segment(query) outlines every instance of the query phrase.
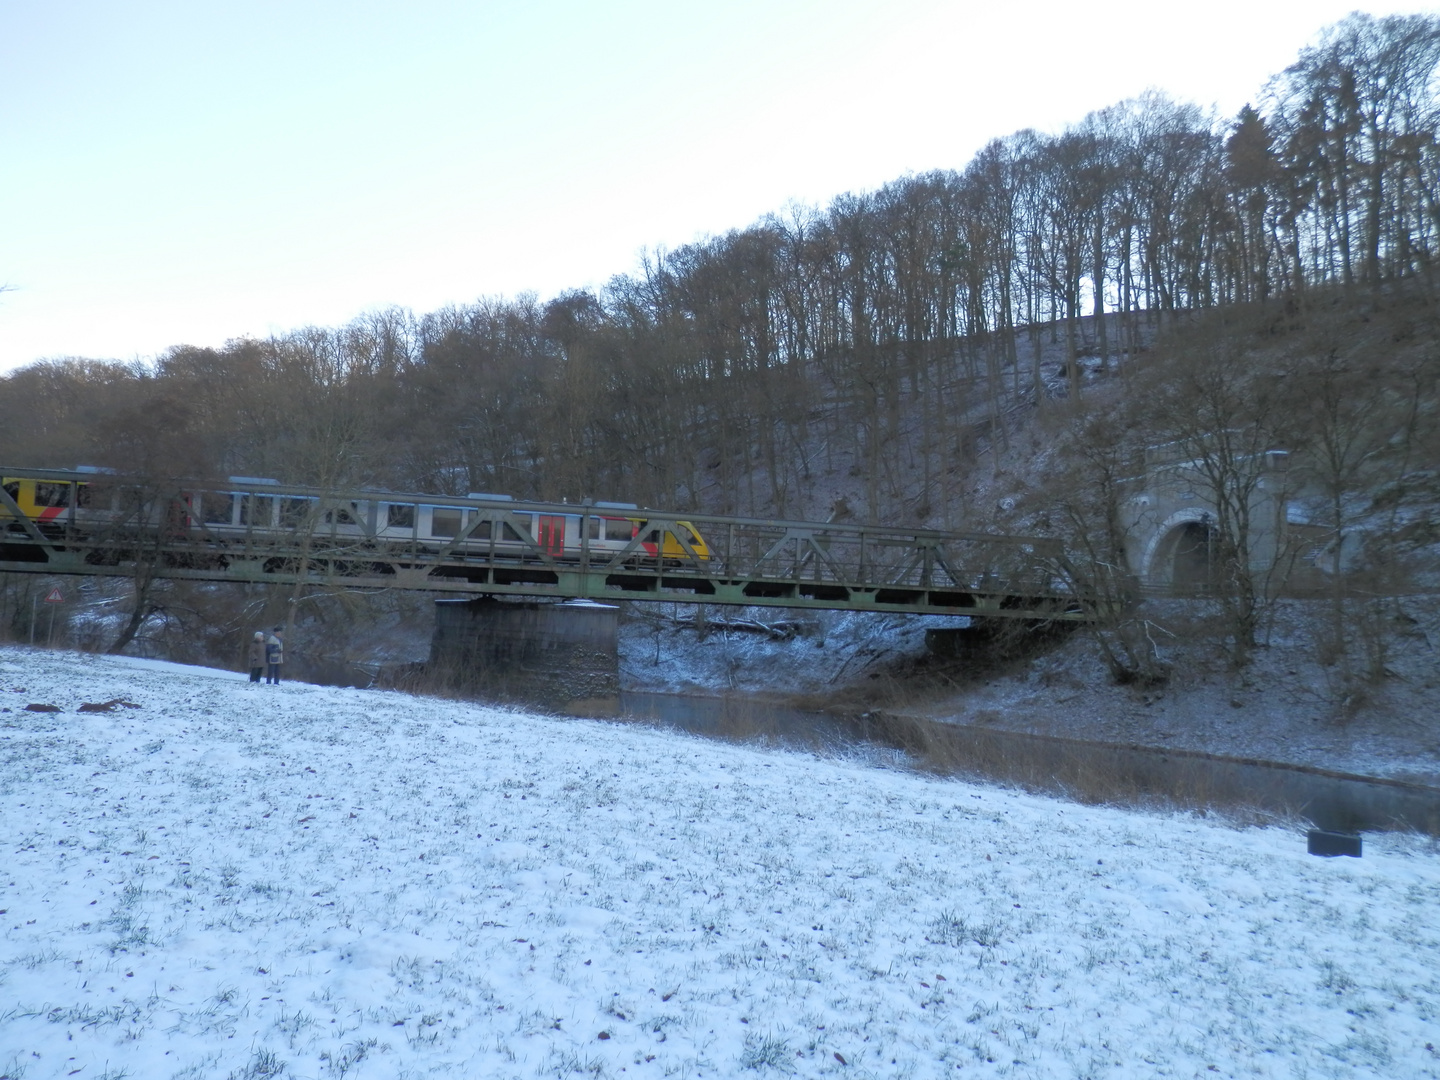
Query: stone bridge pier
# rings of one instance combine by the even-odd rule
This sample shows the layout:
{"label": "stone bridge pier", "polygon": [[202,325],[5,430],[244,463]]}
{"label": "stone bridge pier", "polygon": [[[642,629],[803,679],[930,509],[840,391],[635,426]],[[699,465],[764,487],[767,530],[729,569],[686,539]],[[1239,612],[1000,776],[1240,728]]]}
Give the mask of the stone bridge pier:
{"label": "stone bridge pier", "polygon": [[585,601],[549,602],[521,602],[484,597],[471,600],[438,600],[428,668],[431,682],[488,700],[516,702],[568,713],[603,713],[618,700],[618,607]]}

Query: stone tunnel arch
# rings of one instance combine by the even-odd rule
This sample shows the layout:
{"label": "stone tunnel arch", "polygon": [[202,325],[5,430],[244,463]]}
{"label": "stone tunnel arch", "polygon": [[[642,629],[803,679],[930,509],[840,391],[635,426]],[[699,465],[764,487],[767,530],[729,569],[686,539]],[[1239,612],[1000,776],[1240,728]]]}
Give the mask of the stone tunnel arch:
{"label": "stone tunnel arch", "polygon": [[1177,592],[1203,591],[1213,587],[1217,579],[1216,556],[1216,536],[1212,516],[1206,511],[1190,508],[1173,514],[1162,523],[1147,546],[1144,568],[1145,582],[1152,586],[1169,588]]}

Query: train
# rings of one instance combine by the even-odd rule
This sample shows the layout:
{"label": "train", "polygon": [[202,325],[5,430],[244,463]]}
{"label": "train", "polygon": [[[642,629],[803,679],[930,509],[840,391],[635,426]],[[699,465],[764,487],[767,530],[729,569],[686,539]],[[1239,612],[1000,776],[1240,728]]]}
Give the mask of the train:
{"label": "train", "polygon": [[147,500],[144,486],[106,469],[82,465],[73,471],[0,469],[0,488],[9,498],[0,500],[0,535],[7,546],[37,532],[49,542],[96,541],[138,531],[213,542],[218,548],[294,541],[302,533],[318,546],[398,553],[414,549],[435,554],[524,560],[539,557],[558,562],[617,555],[693,565],[710,561],[710,547],[693,523],[666,516],[652,524],[651,515],[632,503],[596,502],[577,505],[524,504],[505,494],[471,493],[464,498],[363,491],[336,496],[280,484],[274,479],[233,476],[223,482],[179,484],[179,496]]}

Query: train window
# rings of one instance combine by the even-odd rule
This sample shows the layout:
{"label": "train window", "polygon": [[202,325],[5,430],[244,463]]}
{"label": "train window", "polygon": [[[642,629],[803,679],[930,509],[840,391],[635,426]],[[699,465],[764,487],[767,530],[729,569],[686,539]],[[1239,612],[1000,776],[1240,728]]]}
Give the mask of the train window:
{"label": "train window", "polygon": [[202,495],[202,521],[207,524],[231,524],[233,517],[234,495],[207,492]]}
{"label": "train window", "polygon": [[69,505],[69,491],[70,485],[66,483],[37,482],[35,486],[35,506],[40,507],[63,507]]}
{"label": "train window", "polygon": [[253,495],[247,495],[242,497],[240,518],[241,524],[262,527],[269,527],[273,521],[273,497]]}
{"label": "train window", "polygon": [[306,522],[309,516],[311,500],[304,498],[282,498],[280,502],[280,521],[282,526],[288,528],[298,528]]}
{"label": "train window", "polygon": [[492,532],[492,522],[488,519],[480,522],[475,526],[470,535],[470,539],[475,540],[490,540]]}
{"label": "train window", "polygon": [[524,538],[529,538],[532,534],[532,522],[531,515],[525,514],[512,514],[504,524],[504,538],[518,541]]}
{"label": "train window", "polygon": [[455,537],[460,530],[462,518],[462,511],[458,509],[437,507],[432,509],[431,522],[431,535],[437,537]]}
{"label": "train window", "polygon": [[341,507],[326,509],[322,517],[325,524],[352,525],[356,524],[356,519],[349,509]]}
{"label": "train window", "polygon": [[387,526],[393,528],[406,528],[413,529],[415,524],[415,509],[414,505],[388,504],[387,511]]}
{"label": "train window", "polygon": [[590,540],[621,541],[629,541],[634,535],[633,525],[628,519],[600,518],[591,517],[588,523],[588,534]]}
{"label": "train window", "polygon": [[75,496],[76,494],[76,506],[82,508],[87,508],[93,506],[91,485],[82,483],[76,485]]}
{"label": "train window", "polygon": [[4,484],[3,489],[10,497],[18,503],[20,491],[20,481],[12,481]]}
{"label": "train window", "polygon": [[120,489],[117,496],[118,507],[122,520],[129,522],[148,520],[154,504],[152,500],[146,498],[145,494],[141,489],[127,485]]}

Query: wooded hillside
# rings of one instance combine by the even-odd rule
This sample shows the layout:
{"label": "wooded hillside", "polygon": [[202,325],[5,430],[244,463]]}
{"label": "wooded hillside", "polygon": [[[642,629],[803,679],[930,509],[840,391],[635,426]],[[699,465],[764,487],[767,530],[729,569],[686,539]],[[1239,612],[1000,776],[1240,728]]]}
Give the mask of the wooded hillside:
{"label": "wooded hillside", "polygon": [[[823,512],[841,494],[855,515],[949,526],[976,518],[966,498],[978,452],[1009,439],[1021,418],[1064,399],[1081,404],[1088,371],[1128,379],[1159,332],[1212,311],[1260,309],[1293,325],[1318,303],[1434,302],[1440,241],[1440,17],[1353,15],[1328,30],[1236,117],[1224,120],[1155,92],[1094,113],[1057,135],[1026,130],[992,142],[962,169],[901,178],[876,191],[838,196],[828,207],[787,207],[743,229],[650,256],[598,292],[488,300],[418,316],[398,308],[368,314],[341,328],[313,327],[213,348],[178,345],[149,365],[75,359],[42,361],[0,382],[11,412],[0,434],[0,460],[20,465],[141,465],[195,475],[251,474],[326,486],[365,484],[442,493],[493,491],[550,498],[595,497],[765,515]],[[1301,356],[1290,377],[1309,378]]]}

